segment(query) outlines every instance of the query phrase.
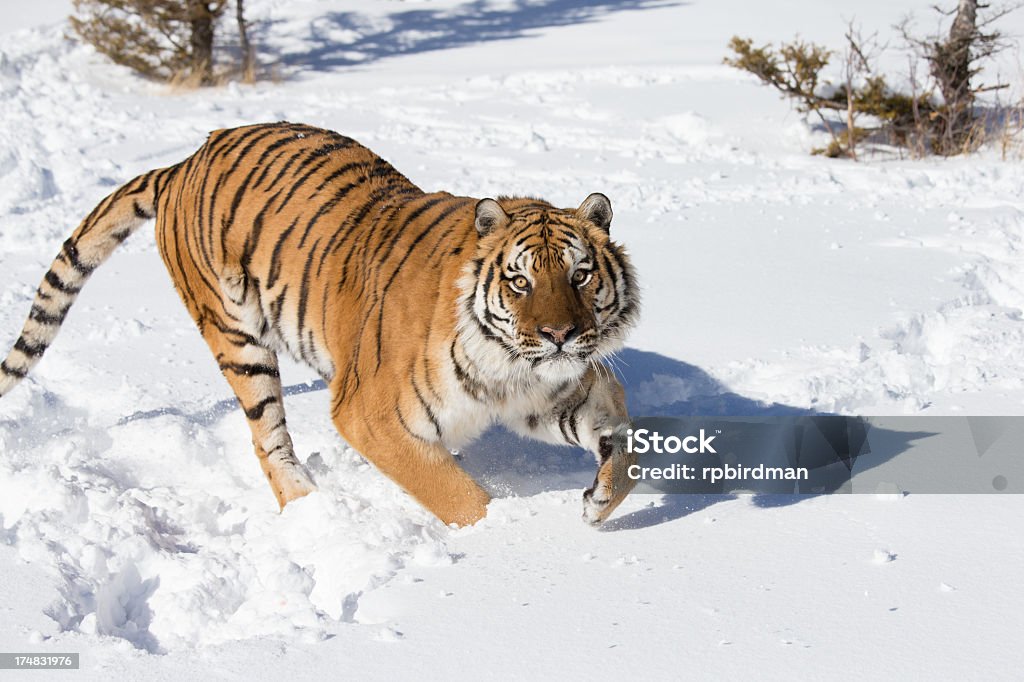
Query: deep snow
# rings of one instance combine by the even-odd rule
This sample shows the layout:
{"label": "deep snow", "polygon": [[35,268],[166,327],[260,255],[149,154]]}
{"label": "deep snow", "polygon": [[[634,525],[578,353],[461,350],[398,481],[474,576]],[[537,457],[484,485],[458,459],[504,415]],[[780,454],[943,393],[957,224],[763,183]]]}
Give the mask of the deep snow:
{"label": "deep snow", "polygon": [[[81,651],[82,676],[172,679],[210,673],[231,680],[286,670],[291,677],[465,677],[642,676],[654,679],[748,677],[1014,678],[1024,661],[1019,644],[1024,628],[1022,501],[1018,496],[631,497],[602,532],[581,524],[579,496],[593,474],[588,456],[490,433],[459,456],[498,497],[479,526],[456,531],[442,526],[339,441],[326,416],[326,395],[309,370],[287,365],[289,425],[322,490],[278,514],[251,452],[245,421],[164,274],[149,230],[141,230],[94,276],[33,378],[0,402],[0,564],[0,651]],[[732,33],[779,41],[798,33],[839,46],[846,9],[826,3],[662,2],[251,1],[264,60],[276,62],[276,81],[188,93],[143,82],[63,37],[67,2],[50,0],[0,9],[0,347],[13,344],[39,280],[66,235],[103,195],[138,172],[183,159],[213,128],[284,118],[340,129],[382,154],[422,187],[478,196],[523,192],[573,206],[593,190],[613,198],[616,238],[627,244],[643,277],[645,313],[619,365],[634,413],[758,414],[805,409],[867,414],[1020,414],[1024,406],[1023,167],[989,152],[967,159],[908,161],[879,157],[858,165],[807,156],[816,133],[772,93],[719,63]],[[857,19],[883,29],[927,2],[860,2]]]}

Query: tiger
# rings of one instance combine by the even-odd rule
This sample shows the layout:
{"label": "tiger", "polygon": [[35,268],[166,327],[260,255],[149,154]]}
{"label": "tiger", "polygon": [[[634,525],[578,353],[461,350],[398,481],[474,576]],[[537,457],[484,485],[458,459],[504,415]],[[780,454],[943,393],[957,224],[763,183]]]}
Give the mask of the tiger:
{"label": "tiger", "polygon": [[583,492],[583,519],[600,526],[634,487],[626,470],[636,459],[627,446],[630,423],[623,387],[603,360],[621,349],[639,314],[639,286],[626,249],[611,240],[612,204],[604,194],[592,193],[576,209],[560,209],[541,199],[509,196],[478,199],[422,190],[382,158],[348,136],[304,124],[281,122],[215,130],[196,152],[178,164],[143,173],[104,198],[65,241],[39,285],[22,331],[0,368],[0,397],[25,378],[50,346],[89,275],[137,228],[155,218],[156,245],[176,290],[233,391],[251,429],[254,451],[281,509],[318,488],[297,455],[285,419],[278,353],[286,353],[318,372],[329,389],[331,419],[342,438],[442,522],[466,527],[485,517],[490,495],[461,467],[453,452],[497,422],[526,437],[589,449],[598,464],[593,484]]}

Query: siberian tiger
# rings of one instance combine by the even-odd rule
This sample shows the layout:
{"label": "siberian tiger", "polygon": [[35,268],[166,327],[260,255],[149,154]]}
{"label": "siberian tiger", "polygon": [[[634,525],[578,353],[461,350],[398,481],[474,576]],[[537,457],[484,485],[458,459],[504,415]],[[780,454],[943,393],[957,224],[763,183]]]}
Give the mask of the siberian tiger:
{"label": "siberian tiger", "polygon": [[609,239],[612,208],[605,195],[593,193],[572,211],[532,198],[475,199],[422,191],[385,161],[349,137],[309,126],[282,122],[214,131],[200,149],[180,164],[142,174],[105,198],[67,239],[39,287],[24,329],[0,369],[0,396],[25,377],[52,342],[88,276],[139,226],[155,217],[157,246],[178,292],[237,397],[250,426],[256,455],[281,507],[317,488],[296,456],[286,424],[276,353],[284,350],[315,369],[330,387],[332,420],[344,439],[445,523],[471,524],[485,516],[489,496],[449,454],[497,420],[522,434],[547,441],[584,446],[596,455],[598,466],[595,482],[583,495],[583,519],[595,525],[602,523],[633,487],[624,470],[635,459],[624,446],[629,422],[622,387],[599,360],[620,348],[639,311],[635,274],[623,249]]}

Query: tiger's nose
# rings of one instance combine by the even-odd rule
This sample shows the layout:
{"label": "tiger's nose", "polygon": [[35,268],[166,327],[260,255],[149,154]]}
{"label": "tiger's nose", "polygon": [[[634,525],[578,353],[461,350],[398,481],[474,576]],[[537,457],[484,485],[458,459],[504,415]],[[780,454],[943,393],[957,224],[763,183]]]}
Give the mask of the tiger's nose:
{"label": "tiger's nose", "polygon": [[538,332],[545,338],[560,346],[573,337],[571,333],[576,329],[575,325],[568,323],[567,324],[556,326],[545,325],[538,328]]}

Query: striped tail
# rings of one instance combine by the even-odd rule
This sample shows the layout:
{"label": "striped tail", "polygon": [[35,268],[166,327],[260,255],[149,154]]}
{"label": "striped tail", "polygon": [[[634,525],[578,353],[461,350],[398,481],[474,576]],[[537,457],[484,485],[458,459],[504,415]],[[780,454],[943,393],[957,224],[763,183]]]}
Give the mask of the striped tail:
{"label": "striped tail", "polygon": [[68,312],[91,273],[129,236],[142,224],[155,216],[158,191],[176,167],[155,170],[137,177],[108,196],[96,207],[65,242],[37,290],[30,314],[14,347],[0,366],[0,396],[5,395],[31,371],[54,340]]}

